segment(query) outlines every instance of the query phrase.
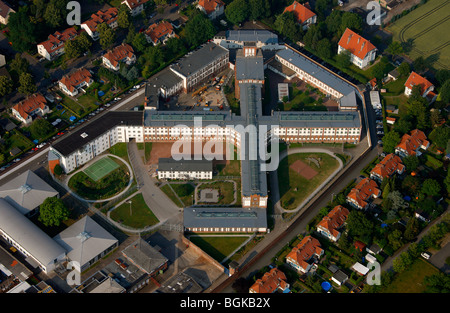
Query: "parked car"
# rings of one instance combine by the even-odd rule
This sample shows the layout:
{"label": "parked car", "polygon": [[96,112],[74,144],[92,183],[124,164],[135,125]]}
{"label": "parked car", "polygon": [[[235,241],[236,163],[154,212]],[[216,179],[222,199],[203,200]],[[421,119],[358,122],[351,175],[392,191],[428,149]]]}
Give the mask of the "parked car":
{"label": "parked car", "polygon": [[428,252],[422,252],[421,255],[424,259],[428,260],[431,256],[432,255]]}

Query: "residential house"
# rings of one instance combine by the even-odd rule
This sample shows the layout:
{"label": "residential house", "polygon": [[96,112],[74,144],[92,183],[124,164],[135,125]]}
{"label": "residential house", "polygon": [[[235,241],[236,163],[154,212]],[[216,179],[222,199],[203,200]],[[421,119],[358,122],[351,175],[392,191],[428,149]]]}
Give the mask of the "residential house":
{"label": "residential house", "polygon": [[324,236],[335,242],[339,239],[341,234],[339,230],[343,225],[348,217],[349,213],[348,209],[340,205],[338,205],[331,210],[319,223],[317,227],[317,231]]}
{"label": "residential house", "polygon": [[360,251],[360,252],[364,251],[365,247],[366,249],[366,244],[365,244],[362,242],[358,240],[357,239],[354,243],[355,250],[356,249]]}
{"label": "residential house", "polygon": [[139,14],[143,11],[144,11],[144,4],[149,0],[124,0],[126,1],[122,1],[121,4],[125,4],[130,10],[130,15],[134,17],[135,16]]}
{"label": "residential house", "polygon": [[358,209],[367,209],[369,199],[378,197],[382,194],[376,182],[368,178],[365,178],[359,182],[350,192],[347,196],[347,203]]}
{"label": "residential house", "polygon": [[361,69],[367,66],[371,62],[375,60],[377,49],[372,43],[353,31],[347,27],[338,44],[338,54],[348,51],[350,52],[350,58],[351,62]]}
{"label": "residential house", "polygon": [[404,172],[405,167],[402,163],[401,158],[397,155],[393,153],[386,155],[380,163],[376,164],[370,173],[370,178],[379,181],[380,183],[383,179],[391,177],[394,173],[401,174]]}
{"label": "residential house", "polygon": [[215,19],[224,13],[225,5],[225,3],[221,0],[199,0],[197,6],[197,8],[208,16],[208,18],[213,20]]}
{"label": "residential house", "polygon": [[106,10],[99,10],[98,12],[91,15],[90,19],[81,24],[81,28],[85,30],[89,35],[95,41],[99,39],[99,34],[97,30],[98,25],[105,23],[110,27],[114,29],[118,26],[117,22],[118,10],[115,6]]}
{"label": "residential house", "polygon": [[8,24],[9,16],[11,13],[15,13],[16,12],[5,3],[6,2],[0,1],[0,23],[6,25]]}
{"label": "residential house", "polygon": [[291,266],[301,273],[307,273],[315,262],[319,258],[324,254],[324,250],[322,249],[319,241],[311,236],[305,236],[297,246],[292,249],[290,253],[286,257],[286,262]]}
{"label": "residential house", "polygon": [[136,59],[133,48],[129,44],[123,43],[104,54],[102,60],[105,67],[115,71],[118,71],[120,68],[120,63],[122,62],[128,65],[135,63]]}
{"label": "residential house", "polygon": [[286,7],[283,13],[288,12],[292,12],[297,20],[300,25],[301,23],[301,25],[304,31],[305,30],[311,25],[316,23],[317,21],[317,16],[311,9],[308,2],[304,4],[300,4],[298,1],[294,1],[290,6]]}
{"label": "residential house", "polygon": [[270,271],[265,273],[262,278],[257,280],[249,289],[249,293],[273,293],[279,290],[284,291],[289,290],[289,284],[285,281],[287,281],[286,275],[282,271],[277,268],[272,268]]}
{"label": "residential house", "polygon": [[159,44],[159,43],[163,43],[164,44],[169,38],[177,36],[176,35],[174,31],[173,26],[170,22],[166,21],[163,21],[159,23],[155,23],[149,26],[145,33],[144,33],[148,43],[152,43],[155,46]]}
{"label": "residential house", "polygon": [[70,74],[63,76],[59,83],[59,88],[65,93],[70,96],[75,96],[79,93],[79,89],[84,87],[88,87],[94,82],[92,78],[92,74],[86,68],[82,68]]}
{"label": "residential house", "polygon": [[405,92],[404,90],[405,95],[409,97],[412,93],[413,87],[416,86],[420,86],[420,94],[423,96],[421,97],[425,97],[429,98],[428,96],[431,92],[431,101],[435,101],[433,100],[438,96],[433,92],[434,88],[434,85],[425,78],[421,76],[413,71],[414,72],[411,72],[406,82],[405,83]]}
{"label": "residential house", "polygon": [[417,129],[410,131],[410,134],[404,134],[400,142],[395,149],[395,153],[401,157],[409,156],[414,155],[420,156],[421,154],[420,149],[427,150],[430,144],[424,132]]}
{"label": "residential house", "polygon": [[335,272],[331,279],[332,279],[333,283],[334,282],[339,286],[340,286],[345,283],[348,279],[348,275],[347,275],[341,270],[339,270]]}
{"label": "residential house", "polygon": [[26,99],[13,106],[11,110],[13,116],[23,123],[27,124],[31,123],[36,116],[43,116],[49,112],[49,107],[47,106],[47,102],[44,96],[39,93],[37,93],[30,96]]}
{"label": "residential house", "polygon": [[58,32],[58,31],[53,34],[49,35],[47,40],[37,45],[38,53],[48,60],[50,61],[65,53],[64,52],[64,48],[66,40],[72,40],[77,37],[79,33],[74,27],[70,27],[62,32]]}

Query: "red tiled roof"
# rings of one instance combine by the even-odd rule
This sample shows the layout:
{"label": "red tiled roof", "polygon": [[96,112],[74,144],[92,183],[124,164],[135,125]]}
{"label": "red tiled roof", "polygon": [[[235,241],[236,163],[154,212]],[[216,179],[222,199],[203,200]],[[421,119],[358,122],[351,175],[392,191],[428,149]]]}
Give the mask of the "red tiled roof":
{"label": "red tiled roof", "polygon": [[290,6],[286,7],[283,13],[286,12],[293,12],[297,20],[301,23],[303,23],[309,19],[316,15],[310,8],[308,3],[305,3],[305,6],[297,2],[299,1],[294,1]]}
{"label": "red tiled roof", "polygon": [[134,8],[147,2],[149,0],[126,0],[122,2],[126,2],[128,6],[132,9],[134,9]]}
{"label": "red tiled roof", "polygon": [[402,161],[400,157],[393,153],[386,155],[380,163],[376,164],[374,168],[372,169],[371,174],[375,174],[383,179],[391,176],[396,172],[401,172],[403,171],[405,167],[402,163]]}
{"label": "red tiled roof", "polygon": [[22,118],[26,119],[28,117],[30,113],[39,108],[43,110],[45,108],[46,104],[46,100],[44,96],[39,93],[37,93],[32,95],[26,99],[20,102],[13,107],[22,117]]}
{"label": "red tiled roof", "polygon": [[76,88],[78,86],[84,81],[84,82],[88,83],[91,81],[92,77],[91,73],[86,69],[84,68],[76,71],[70,74],[63,76],[63,77],[60,81],[61,83],[65,85],[70,92],[73,92]]}
{"label": "red tiled roof", "polygon": [[292,249],[290,253],[285,258],[290,259],[297,264],[305,270],[309,264],[307,262],[312,256],[316,254],[320,256],[323,250],[320,245],[319,241],[311,236],[306,236],[297,246]]}
{"label": "red tiled roof", "polygon": [[1,16],[6,19],[8,15],[8,13],[12,12],[16,12],[10,8],[7,4],[2,1],[0,1],[0,16]]}
{"label": "red tiled roof", "polygon": [[410,75],[405,83],[405,87],[411,89],[415,86],[417,85],[421,85],[421,94],[423,95],[424,92],[433,85],[433,84],[423,77],[413,71]]}
{"label": "red tiled roof", "polygon": [[319,222],[318,226],[320,226],[327,230],[331,234],[335,237],[336,237],[340,234],[339,233],[338,229],[343,225],[349,214],[349,213],[348,209],[340,205],[339,205],[334,208]]}
{"label": "red tiled roof", "polygon": [[367,245],[362,242],[357,240],[357,241],[354,242],[354,244],[355,248],[356,248],[361,251],[363,251],[363,250],[366,246]]}
{"label": "red tiled roof", "polygon": [[366,200],[367,200],[374,195],[378,196],[380,193],[380,191],[376,182],[368,178],[365,178],[359,182],[350,192],[347,196],[347,198],[351,199],[359,205],[360,207],[365,208],[367,204]]}
{"label": "red tiled roof", "polygon": [[109,25],[117,20],[118,10],[115,6],[104,11],[100,10],[96,13],[92,14],[90,19],[83,23],[89,27],[89,28],[92,32],[96,31],[96,29],[99,24],[106,23]]}
{"label": "red tiled roof", "polygon": [[262,278],[257,280],[249,289],[257,293],[273,293],[279,288],[283,290],[288,287],[287,281],[285,274],[277,268],[273,268],[268,272],[265,273]]}
{"label": "red tiled roof", "polygon": [[198,5],[201,5],[199,6],[203,7],[207,14],[210,14],[215,11],[218,6],[223,6],[226,4],[221,0],[199,0]]}
{"label": "red tiled roof", "polygon": [[119,63],[119,62],[126,58],[130,58],[134,55],[134,51],[132,47],[130,45],[123,43],[124,44],[120,45],[109,51],[104,55],[105,58],[109,60],[111,64],[116,68]]}
{"label": "red tiled roof", "polygon": [[417,129],[416,129],[412,131],[411,130],[411,135],[405,134],[403,136],[400,143],[396,148],[398,148],[404,150],[407,154],[411,156],[416,154],[416,150],[420,148],[422,145],[426,147],[430,144],[429,143],[425,134],[421,131]]}
{"label": "red tiled roof", "polygon": [[167,21],[164,21],[157,24],[155,23],[149,26],[149,28],[145,31],[146,35],[150,37],[152,41],[156,43],[159,39],[169,34],[171,34],[175,31],[173,31],[173,27],[171,23]]}
{"label": "red tiled roof", "polygon": [[64,46],[65,41],[74,39],[79,33],[78,33],[74,27],[70,27],[62,32],[63,33],[58,32],[58,31],[53,34],[48,36],[48,40],[40,43],[39,45],[40,45],[44,46],[45,50],[50,54]]}
{"label": "red tiled roof", "polygon": [[339,42],[339,46],[349,51],[354,55],[361,59],[364,59],[368,53],[376,48],[372,43],[348,28],[347,28],[341,38]]}

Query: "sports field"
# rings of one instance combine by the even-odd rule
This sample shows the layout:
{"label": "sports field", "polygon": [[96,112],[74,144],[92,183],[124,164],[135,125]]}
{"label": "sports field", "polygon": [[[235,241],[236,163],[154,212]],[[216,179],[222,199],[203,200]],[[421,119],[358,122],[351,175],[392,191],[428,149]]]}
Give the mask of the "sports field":
{"label": "sports field", "polygon": [[410,58],[414,60],[420,56],[432,59],[435,69],[449,69],[450,59],[450,37],[447,32],[450,28],[450,0],[430,0],[425,4],[421,6],[396,21],[387,28],[393,35],[393,40],[408,44],[408,46],[412,46],[411,50],[407,53]]}
{"label": "sports field", "polygon": [[104,157],[93,164],[86,168],[83,172],[93,180],[98,181],[119,167],[119,165],[115,161],[108,157]]}

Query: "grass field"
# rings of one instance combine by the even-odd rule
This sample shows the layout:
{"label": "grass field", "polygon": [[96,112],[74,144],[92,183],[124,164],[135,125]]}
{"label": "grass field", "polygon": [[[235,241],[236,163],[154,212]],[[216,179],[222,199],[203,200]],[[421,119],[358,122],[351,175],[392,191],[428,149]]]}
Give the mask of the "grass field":
{"label": "grass field", "polygon": [[142,228],[146,226],[150,226],[158,223],[159,221],[157,217],[153,213],[147,205],[144,200],[142,194],[138,194],[130,199],[131,204],[126,202],[112,210],[110,216],[114,221],[121,221],[125,225],[135,228]]}
{"label": "grass field", "polygon": [[[278,170],[278,176],[280,196],[281,205],[286,209],[291,210],[296,208],[301,203],[323,182],[337,169],[339,164],[337,160],[329,155],[324,153],[299,153],[295,154],[289,155],[280,162]],[[307,179],[293,170],[290,166],[297,160],[300,160],[309,165],[313,169],[319,173],[311,179]],[[309,163],[307,159],[308,157],[317,158],[315,159],[321,158],[320,165],[319,169],[313,162]]]}
{"label": "grass field", "polygon": [[95,181],[98,181],[110,173],[114,170],[120,166],[115,161],[108,157],[104,157],[88,167],[84,170],[84,173],[89,176],[89,177]]}
{"label": "grass field", "polygon": [[190,239],[192,242],[204,251],[210,256],[219,262],[220,262],[242,244],[242,243],[249,238],[245,236],[227,237],[216,237],[210,236],[204,235],[206,236],[191,236]]}
{"label": "grass field", "polygon": [[387,28],[393,35],[393,40],[405,43],[412,44],[411,51],[407,52],[408,56],[414,60],[422,55],[425,59],[430,58],[433,62],[435,69],[449,69],[450,59],[450,41],[447,33],[450,28],[450,17],[448,13],[450,9],[450,0],[429,0],[426,4],[422,5],[405,16],[396,21]]}

